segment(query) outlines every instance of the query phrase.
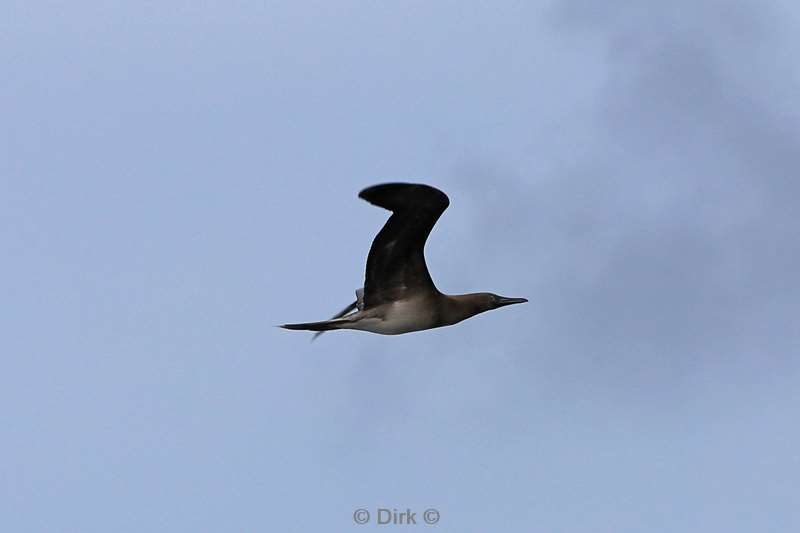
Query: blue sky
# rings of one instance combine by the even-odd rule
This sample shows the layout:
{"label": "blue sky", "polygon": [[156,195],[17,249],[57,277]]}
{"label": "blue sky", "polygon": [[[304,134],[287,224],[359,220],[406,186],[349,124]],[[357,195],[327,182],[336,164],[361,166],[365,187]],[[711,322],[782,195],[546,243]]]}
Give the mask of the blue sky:
{"label": "blue sky", "polygon": [[[408,530],[588,532],[792,532],[800,529],[800,374],[798,198],[800,193],[799,10],[791,2],[656,2],[557,0],[549,2],[76,2],[5,2],[0,9],[0,196],[2,263],[0,398],[0,521],[8,532],[372,531],[351,520],[356,508],[439,509],[441,522]],[[365,185],[399,180],[428,182],[446,191],[452,202],[428,240],[428,265],[440,290],[453,293],[484,291],[530,298],[530,303],[488,313],[454,327],[394,337],[335,331],[310,344],[307,335],[275,329],[274,324],[324,319],[348,303],[361,285],[366,254],[387,213],[355,198]]]}

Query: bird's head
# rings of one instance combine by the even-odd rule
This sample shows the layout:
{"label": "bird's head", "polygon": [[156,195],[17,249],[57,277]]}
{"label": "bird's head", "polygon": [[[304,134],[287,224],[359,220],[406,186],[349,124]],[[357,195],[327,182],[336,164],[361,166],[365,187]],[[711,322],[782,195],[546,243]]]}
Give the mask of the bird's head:
{"label": "bird's head", "polygon": [[456,322],[490,310],[509,305],[528,302],[526,298],[517,298],[505,297],[490,293],[472,293],[461,295],[451,296],[450,298],[454,303],[455,308],[451,316],[456,317]]}
{"label": "bird's head", "polygon": [[504,297],[491,293],[478,293],[481,295],[483,311],[496,309],[504,306],[528,302],[527,298]]}

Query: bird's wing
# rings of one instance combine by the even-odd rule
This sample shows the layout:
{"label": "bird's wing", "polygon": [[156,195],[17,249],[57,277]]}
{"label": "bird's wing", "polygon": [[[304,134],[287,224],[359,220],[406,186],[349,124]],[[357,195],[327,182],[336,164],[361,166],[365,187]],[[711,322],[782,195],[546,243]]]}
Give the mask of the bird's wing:
{"label": "bird's wing", "polygon": [[449,199],[443,192],[431,186],[420,184],[391,183],[372,186],[360,192],[359,197],[373,204],[389,210],[393,213],[373,241],[367,260],[364,290],[364,307],[369,308],[400,299],[416,291],[438,292],[425,265],[424,246],[431,229],[449,204]]}

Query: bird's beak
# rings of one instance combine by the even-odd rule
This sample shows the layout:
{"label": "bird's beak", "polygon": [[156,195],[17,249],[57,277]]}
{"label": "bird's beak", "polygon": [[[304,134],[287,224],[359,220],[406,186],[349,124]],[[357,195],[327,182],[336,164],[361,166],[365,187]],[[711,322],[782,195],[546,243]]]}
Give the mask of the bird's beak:
{"label": "bird's beak", "polygon": [[497,307],[500,307],[513,304],[525,303],[529,301],[525,298],[520,298],[500,297],[497,302]]}

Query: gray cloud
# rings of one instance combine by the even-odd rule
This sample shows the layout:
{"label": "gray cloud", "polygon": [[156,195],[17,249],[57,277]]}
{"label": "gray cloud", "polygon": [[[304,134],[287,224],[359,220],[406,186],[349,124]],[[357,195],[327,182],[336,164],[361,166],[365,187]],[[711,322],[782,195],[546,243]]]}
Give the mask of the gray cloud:
{"label": "gray cloud", "polygon": [[[674,372],[688,379],[695,360],[724,352],[728,358],[755,357],[774,348],[774,337],[790,341],[778,356],[795,369],[791,348],[798,336],[792,324],[761,313],[765,306],[788,313],[796,304],[798,294],[790,280],[798,266],[797,222],[789,199],[797,196],[796,172],[800,152],[796,105],[790,101],[774,102],[766,84],[787,66],[763,51],[781,40],[766,31],[771,14],[747,4],[721,5],[699,11],[680,6],[636,8],[637,3],[597,4],[561,1],[555,11],[558,31],[592,32],[593,43],[604,48],[608,72],[594,107],[581,126],[595,132],[588,145],[580,146],[568,167],[522,186],[517,175],[498,181],[504,169],[478,168],[462,182],[485,208],[475,219],[488,251],[525,247],[530,271],[539,283],[532,289],[558,339],[570,338],[564,352],[620,360],[681,367]],[[547,158],[547,146],[541,146],[542,158]],[[597,10],[605,16],[586,18]],[[500,199],[490,189],[505,193]]]}

